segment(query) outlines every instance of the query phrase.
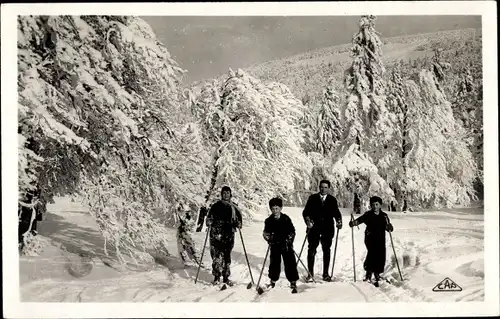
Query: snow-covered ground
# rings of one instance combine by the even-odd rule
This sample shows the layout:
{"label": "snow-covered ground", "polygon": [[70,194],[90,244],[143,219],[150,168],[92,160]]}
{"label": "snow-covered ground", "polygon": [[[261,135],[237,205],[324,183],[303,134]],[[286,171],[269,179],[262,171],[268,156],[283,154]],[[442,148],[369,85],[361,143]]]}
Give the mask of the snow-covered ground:
{"label": "snow-covered ground", "polygon": [[[49,206],[48,218],[39,225],[40,234],[52,242],[39,257],[21,257],[20,266],[21,302],[265,302],[416,302],[483,301],[485,296],[484,281],[483,212],[481,208],[406,213],[388,212],[395,229],[393,239],[404,281],[400,281],[389,236],[387,236],[387,264],[385,276],[393,282],[377,288],[360,280],[364,274],[362,266],[366,251],[363,241],[364,225],[354,229],[355,257],[357,281],[354,283],[351,235],[351,229],[347,226],[350,216],[348,210],[343,210],[345,227],[340,231],[334,273],[335,283],[299,283],[299,293],[292,296],[283,273],[275,289],[260,296],[255,293],[255,284],[251,290],[246,288],[251,279],[243,252],[242,244],[238,233],[233,253],[232,278],[238,285],[222,292],[208,284],[213,279],[209,271],[201,269],[197,285],[194,281],[197,269],[193,267],[184,268],[176,256],[164,260],[168,268],[158,264],[145,265],[141,268],[116,270],[103,264],[103,241],[92,218],[77,204],[62,199]],[[245,222],[242,232],[255,283],[259,277],[267,247],[262,237],[263,221],[268,213],[262,210],[254,222]],[[93,270],[86,276],[77,279],[69,274],[66,267],[78,256],[72,253],[84,251],[95,256]],[[297,231],[295,250],[299,254],[305,235],[305,229],[301,216],[301,208],[287,208],[283,210],[291,217]],[[459,292],[433,292],[433,288],[447,276],[463,289]],[[322,254],[320,245],[316,259],[315,275],[320,275],[322,270]],[[194,234],[199,250],[203,246],[205,231]],[[203,261],[209,267],[211,260],[207,248]],[[268,282],[267,273],[268,260],[260,284]],[[171,253],[177,254],[173,229]],[[307,243],[300,258],[306,263]],[[299,263],[299,274],[304,275],[305,271]],[[58,244],[63,244],[66,250],[59,249]]]}

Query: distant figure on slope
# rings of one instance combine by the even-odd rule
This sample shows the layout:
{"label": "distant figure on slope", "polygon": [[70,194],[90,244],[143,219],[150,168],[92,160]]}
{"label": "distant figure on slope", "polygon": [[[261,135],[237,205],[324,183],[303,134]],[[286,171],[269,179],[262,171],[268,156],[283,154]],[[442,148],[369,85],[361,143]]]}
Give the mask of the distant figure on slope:
{"label": "distant figure on slope", "polygon": [[366,225],[364,242],[367,249],[367,255],[363,265],[366,272],[364,281],[370,281],[373,273],[375,277],[376,284],[377,286],[380,279],[380,275],[384,270],[386,260],[385,231],[393,232],[393,227],[387,214],[381,210],[382,200],[380,197],[374,196],[370,198],[370,203],[371,209],[358,218],[349,222],[349,226],[352,227],[365,223]]}
{"label": "distant figure on slope", "polygon": [[269,277],[271,281],[269,285],[273,288],[280,277],[281,269],[281,260],[283,257],[284,268],[286,277],[290,284],[292,289],[297,289],[296,282],[299,278],[293,245],[295,236],[295,229],[290,217],[282,212],[283,204],[281,198],[272,198],[269,202],[269,206],[273,214],[265,220],[264,227],[263,236],[270,246],[270,254]]}
{"label": "distant figure on slope", "polygon": [[188,264],[193,263],[197,265],[199,264],[200,259],[195,247],[195,243],[192,237],[192,233],[194,226],[194,222],[191,217],[191,213],[188,208],[185,208],[182,204],[180,211],[178,215],[179,217],[179,225],[177,229],[177,242],[179,254],[184,264]]}
{"label": "distant figure on slope", "polygon": [[329,272],[329,267],[332,241],[335,233],[335,221],[338,229],[342,229],[342,217],[335,197],[327,193],[330,187],[330,182],[327,180],[321,180],[319,186],[320,192],[310,196],[303,211],[303,217],[308,229],[307,237],[308,241],[308,253],[307,258],[308,268],[310,275],[306,278],[306,282],[312,280],[311,275],[314,276],[314,266],[317,247],[321,241],[323,253],[323,280],[328,281],[332,281]]}
{"label": "distant figure on slope", "polygon": [[237,228],[241,229],[242,225],[242,215],[235,203],[231,202],[232,192],[230,187],[224,186],[221,191],[221,195],[222,199],[213,204],[210,209],[206,220],[206,224],[209,229],[210,243],[210,252],[212,259],[212,273],[214,277],[213,285],[220,284],[220,277],[223,276],[223,283],[232,286],[233,282],[229,279],[230,275],[231,253],[234,247],[235,239],[235,233]]}

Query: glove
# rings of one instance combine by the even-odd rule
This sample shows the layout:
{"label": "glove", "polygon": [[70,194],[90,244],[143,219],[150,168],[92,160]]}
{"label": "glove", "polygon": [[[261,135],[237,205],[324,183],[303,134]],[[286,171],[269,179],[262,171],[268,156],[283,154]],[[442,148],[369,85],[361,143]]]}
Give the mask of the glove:
{"label": "glove", "polygon": [[350,221],[349,223],[349,227],[353,227],[358,225],[357,224],[356,221]]}
{"label": "glove", "polygon": [[207,219],[206,221],[206,225],[207,227],[211,227],[212,223],[212,220],[211,219]]}
{"label": "glove", "polygon": [[286,251],[293,249],[293,245],[295,234],[291,233],[285,240],[284,247]]}
{"label": "glove", "polygon": [[342,221],[338,221],[336,226],[338,227],[336,228],[340,230],[342,227],[343,226]]}
{"label": "glove", "polygon": [[394,229],[392,225],[393,224],[387,224],[386,228],[388,232],[392,232]]}
{"label": "glove", "polygon": [[264,241],[265,239],[269,244],[272,240],[272,234],[265,232],[263,234]]}
{"label": "glove", "polygon": [[309,219],[311,218],[307,218],[305,219],[307,228],[309,228],[309,229],[313,227],[314,223]]}

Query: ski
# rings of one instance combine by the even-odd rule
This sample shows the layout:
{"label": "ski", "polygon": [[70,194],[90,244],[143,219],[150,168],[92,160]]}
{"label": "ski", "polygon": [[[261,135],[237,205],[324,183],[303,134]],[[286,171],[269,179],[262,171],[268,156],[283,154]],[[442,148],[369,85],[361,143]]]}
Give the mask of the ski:
{"label": "ski", "polygon": [[265,292],[269,291],[270,290],[276,286],[271,284],[266,284],[263,289],[261,286],[257,289],[258,294],[261,295]]}
{"label": "ski", "polygon": [[389,284],[393,284],[390,281],[385,278],[380,278],[380,281],[371,281],[373,280],[366,281],[366,282],[371,284],[378,288],[380,287],[380,283],[384,282]]}

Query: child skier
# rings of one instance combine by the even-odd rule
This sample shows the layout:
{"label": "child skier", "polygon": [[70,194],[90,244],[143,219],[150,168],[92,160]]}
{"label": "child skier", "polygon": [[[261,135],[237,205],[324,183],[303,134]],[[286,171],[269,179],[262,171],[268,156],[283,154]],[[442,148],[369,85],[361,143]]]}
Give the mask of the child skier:
{"label": "child skier", "polygon": [[364,281],[370,281],[373,273],[375,277],[375,286],[379,286],[380,275],[384,270],[386,260],[385,231],[393,232],[393,227],[386,213],[381,210],[382,200],[380,197],[374,196],[370,198],[370,203],[371,209],[358,218],[349,222],[350,227],[358,226],[362,223],[366,224],[364,243],[367,249],[367,255],[363,265],[366,272]]}
{"label": "child skier", "polygon": [[193,264],[198,265],[200,260],[196,251],[194,242],[191,235],[194,226],[194,222],[191,218],[191,214],[188,208],[184,208],[181,204],[178,216],[179,218],[179,225],[177,231],[177,242],[179,254],[182,260],[186,265]]}
{"label": "child skier", "polygon": [[274,287],[280,276],[281,268],[281,258],[283,258],[285,273],[286,277],[289,282],[293,293],[297,292],[296,282],[299,278],[296,261],[294,253],[293,244],[295,236],[295,229],[290,217],[282,212],[283,205],[281,198],[272,198],[269,202],[269,206],[273,214],[265,220],[265,224],[263,234],[264,239],[268,242],[270,250],[270,258],[269,273],[270,283],[267,287]]}

